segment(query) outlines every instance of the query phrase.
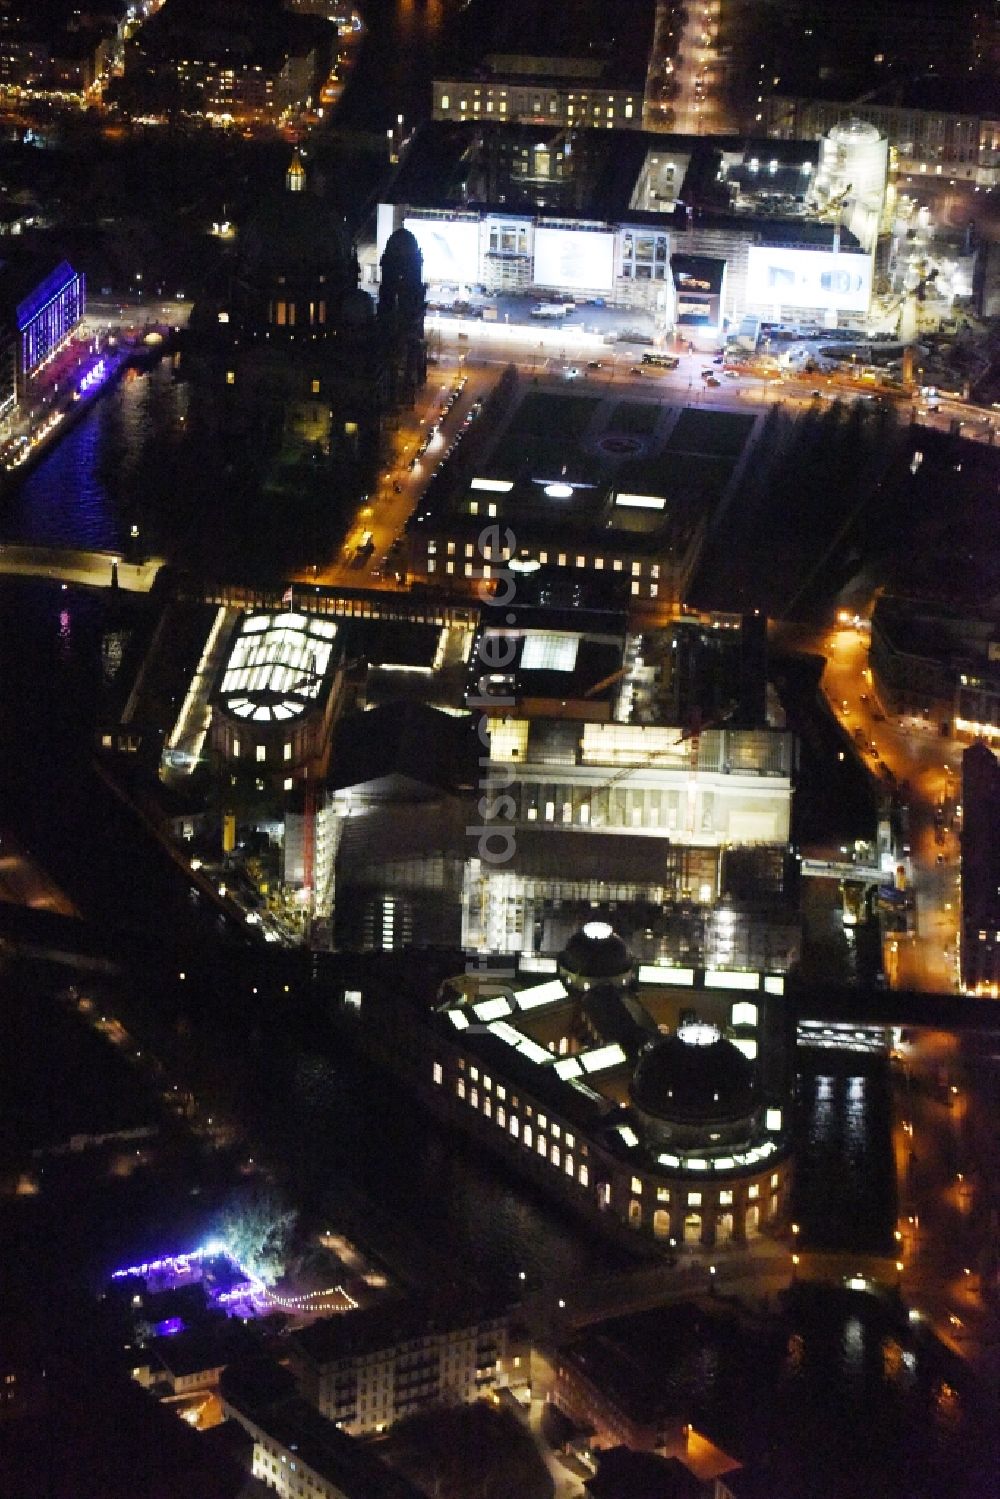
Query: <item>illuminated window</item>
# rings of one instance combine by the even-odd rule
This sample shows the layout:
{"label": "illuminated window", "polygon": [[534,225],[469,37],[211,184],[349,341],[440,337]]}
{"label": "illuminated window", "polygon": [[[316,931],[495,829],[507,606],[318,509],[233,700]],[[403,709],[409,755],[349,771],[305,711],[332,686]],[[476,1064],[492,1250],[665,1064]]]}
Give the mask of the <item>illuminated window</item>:
{"label": "illuminated window", "polygon": [[311,393],[317,396],[320,392],[320,379],[313,379],[311,382]]}
{"label": "illuminated window", "polygon": [[640,1178],[633,1176],[631,1180],[631,1189],[634,1194],[641,1194],[643,1189],[643,1184]]}
{"label": "illuminated window", "polygon": [[661,1187],[657,1189],[656,1196],[657,1201],[669,1203],[670,1199],[670,1191],[666,1188]]}
{"label": "illuminated window", "polygon": [[699,1192],[689,1192],[687,1195],[687,1203],[689,1207],[700,1207],[702,1204],[702,1194]]}
{"label": "illuminated window", "polygon": [[443,1081],[443,1070],[441,1064],[436,1061],[433,1065],[433,1080],[436,1085],[441,1085]]}
{"label": "illuminated window", "polygon": [[496,1123],[501,1128],[506,1128],[506,1112],[504,1108],[498,1106],[496,1113]]}
{"label": "illuminated window", "polygon": [[226,372],[226,383],[231,386],[235,384],[235,372],[230,370]]}
{"label": "illuminated window", "polygon": [[633,105],[631,100],[626,102],[624,111],[626,119],[632,119],[633,115]]}
{"label": "illuminated window", "polygon": [[721,1206],[730,1206],[733,1202],[733,1192],[730,1190],[722,1190],[719,1195],[719,1202]]}
{"label": "illuminated window", "polygon": [[561,1128],[559,1124],[554,1121],[551,1126],[551,1132],[554,1139],[560,1139],[561,1135]]}
{"label": "illuminated window", "polygon": [[550,1160],[553,1165],[558,1167],[560,1165],[561,1157],[560,1146],[553,1144],[550,1151]]}
{"label": "illuminated window", "polygon": [[256,760],[258,763],[266,761],[266,746],[262,744],[258,744],[256,747]]}
{"label": "illuminated window", "polygon": [[773,1188],[777,1188],[779,1184],[779,1175],[775,1173],[771,1175],[770,1182],[770,1186]]}
{"label": "illuminated window", "polygon": [[234,738],[232,742],[232,751],[233,757],[240,757],[240,741]]}
{"label": "illuminated window", "polygon": [[293,788],[294,782],[292,777],[286,777],[283,782],[283,787],[285,791],[291,791]]}
{"label": "illuminated window", "polygon": [[531,1148],[533,1140],[533,1133],[530,1125],[525,1125],[523,1133],[523,1142],[526,1148]]}
{"label": "illuminated window", "polygon": [[751,1202],[759,1198],[759,1185],[753,1184],[748,1189],[748,1198]]}
{"label": "illuminated window", "polygon": [[586,1187],[589,1183],[589,1170],[587,1164],[585,1163],[580,1165],[578,1172],[578,1180],[580,1184]]}
{"label": "illuminated window", "polygon": [[456,1091],[457,1095],[460,1099],[464,1099],[466,1095],[466,1086],[463,1079],[459,1079],[456,1084]]}
{"label": "illuminated window", "polygon": [[286,762],[292,760],[292,746],[291,742],[286,742],[283,747],[283,758]]}
{"label": "illuminated window", "polygon": [[450,96],[446,93],[441,95],[441,109],[447,111],[450,107]]}
{"label": "illuminated window", "polygon": [[547,1143],[546,1139],[543,1135],[539,1134],[537,1138],[537,1151],[540,1156],[545,1157],[547,1153]]}

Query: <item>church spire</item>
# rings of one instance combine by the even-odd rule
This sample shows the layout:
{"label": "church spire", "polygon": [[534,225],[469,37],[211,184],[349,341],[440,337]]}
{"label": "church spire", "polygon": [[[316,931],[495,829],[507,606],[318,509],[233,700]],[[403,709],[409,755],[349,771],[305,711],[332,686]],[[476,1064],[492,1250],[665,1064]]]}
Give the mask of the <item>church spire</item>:
{"label": "church spire", "polygon": [[286,173],[285,184],[288,192],[300,192],[305,190],[306,184],[306,171],[299,148],[296,147],[291,161]]}

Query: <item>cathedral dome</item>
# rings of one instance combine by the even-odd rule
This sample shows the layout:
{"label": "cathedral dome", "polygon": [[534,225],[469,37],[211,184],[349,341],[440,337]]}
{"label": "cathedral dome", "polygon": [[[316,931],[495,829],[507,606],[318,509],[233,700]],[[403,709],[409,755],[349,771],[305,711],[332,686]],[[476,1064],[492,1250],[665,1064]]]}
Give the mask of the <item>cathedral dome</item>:
{"label": "cathedral dome", "polygon": [[352,280],[353,250],[344,220],[329,208],[309,186],[307,174],[300,155],[296,153],[285,175],[283,190],[263,193],[256,209],[241,232],[240,243],[244,261],[253,267],[294,275],[305,273],[325,273],[329,280]]}

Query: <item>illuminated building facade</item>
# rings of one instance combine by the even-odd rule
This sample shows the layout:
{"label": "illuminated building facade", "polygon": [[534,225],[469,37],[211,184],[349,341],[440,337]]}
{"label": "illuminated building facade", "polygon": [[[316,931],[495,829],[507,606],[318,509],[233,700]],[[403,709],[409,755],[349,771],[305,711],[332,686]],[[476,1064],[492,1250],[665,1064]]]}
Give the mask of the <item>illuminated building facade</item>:
{"label": "illuminated building facade", "polygon": [[690,136],[464,120],[431,122],[416,132],[378,210],[376,256],[401,224],[419,241],[428,287],[553,295],[650,310],[666,330],[681,322],[689,332],[717,340],[724,320],[734,323],[747,312],[779,320],[811,317],[832,326],[862,324],[870,309],[875,251],[886,199],[887,146],[876,129],[850,120],[821,142]]}
{"label": "illuminated building facade", "polygon": [[[582,433],[564,429],[561,392],[527,386],[512,373],[504,411],[487,412],[477,433],[436,471],[406,532],[411,576],[431,582],[494,576],[511,564],[521,581],[530,572],[598,575],[620,589],[625,600],[650,600],[667,607],[683,603],[713,521],[740,475],[758,418],[749,412],[695,413],[661,402],[654,406],[635,391],[620,398],[589,396],[591,410]],[[729,452],[718,453],[711,427],[727,428]]]}
{"label": "illuminated building facade", "polygon": [[274,122],[285,113],[309,108],[329,65],[337,31],[320,16],[292,12],[263,0],[246,0],[234,9],[224,0],[170,0],[138,29],[126,50],[126,82],[133,108],[155,110],[168,100],[171,106],[205,119],[248,124]]}
{"label": "illuminated building facade", "polygon": [[344,667],[336,622],[288,610],[282,613],[252,613],[241,617],[214,694],[210,735],[211,746],[229,762],[249,764],[257,775],[292,791],[296,782],[316,778],[325,767],[333,721],[339,706]]}
{"label": "illuminated building facade", "polygon": [[480,959],[441,986],[436,1002],[371,984],[343,995],[365,1042],[397,1068],[431,1109],[468,1132],[546,1190],[615,1237],[632,1233],[666,1249],[680,1245],[745,1245],[783,1217],[791,1178],[789,1109],[793,1082],[794,1032],[784,1006],[784,975],[639,965],[608,923],[593,920],[574,935],[552,965],[502,954]]}
{"label": "illuminated building facade", "polygon": [[948,726],[953,736],[967,742],[982,739],[995,745],[1000,742],[1000,621],[994,611],[975,609],[971,598],[967,606],[942,604],[935,601],[882,595],[877,601],[872,617],[870,663],[878,698],[888,712],[923,717]]}
{"label": "illuminated building facade", "polygon": [[874,127],[895,151],[899,172],[919,177],[942,177],[966,181],[987,189],[995,187],[1000,179],[1000,110],[983,100],[983,109],[976,109],[976,86],[965,84],[956,90],[952,109],[914,99],[912,104],[886,99],[885,103],[871,98],[849,102],[775,94],[765,97],[762,106],[767,134],[778,139],[820,139],[848,117],[859,119]]}
{"label": "illuminated building facade", "polygon": [[326,1417],[354,1436],[380,1431],[413,1412],[443,1400],[473,1401],[497,1386],[507,1354],[508,1330],[506,1317],[467,1307],[441,1308],[413,1303],[389,1302],[351,1315],[318,1321],[290,1335],[289,1363],[302,1395]]}
{"label": "illuminated building facade", "polygon": [[4,323],[15,341],[17,393],[21,397],[31,381],[80,326],[85,313],[85,278],[64,261],[43,275],[37,263],[13,259],[0,263],[0,304]]}

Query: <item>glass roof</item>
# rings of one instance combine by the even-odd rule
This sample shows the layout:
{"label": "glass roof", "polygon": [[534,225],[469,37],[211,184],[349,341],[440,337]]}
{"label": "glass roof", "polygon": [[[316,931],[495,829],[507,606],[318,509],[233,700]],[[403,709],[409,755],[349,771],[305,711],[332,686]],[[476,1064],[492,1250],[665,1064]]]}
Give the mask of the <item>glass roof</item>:
{"label": "glass roof", "polygon": [[289,612],[278,614],[257,614],[246,616],[233,645],[222,679],[220,694],[227,711],[240,718],[259,723],[281,722],[301,715],[315,702],[326,682],[338,626],[332,621]]}

